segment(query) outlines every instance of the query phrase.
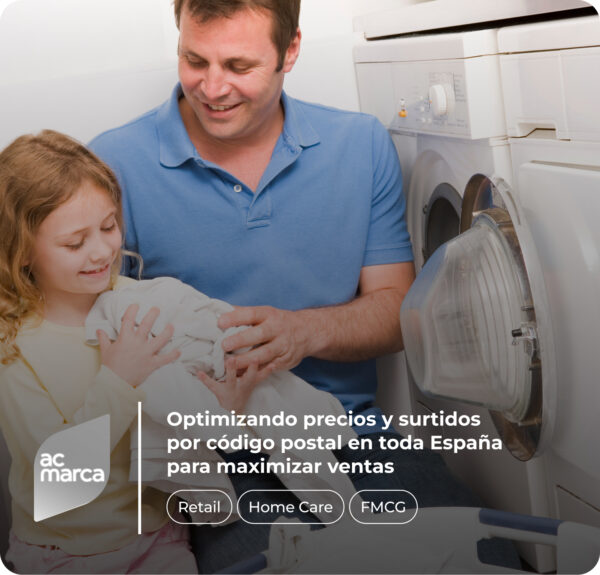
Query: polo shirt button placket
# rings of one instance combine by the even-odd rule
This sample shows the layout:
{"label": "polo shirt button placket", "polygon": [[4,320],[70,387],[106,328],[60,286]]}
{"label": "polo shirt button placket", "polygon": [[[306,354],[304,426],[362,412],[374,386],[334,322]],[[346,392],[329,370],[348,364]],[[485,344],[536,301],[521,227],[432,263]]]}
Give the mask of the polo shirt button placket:
{"label": "polo shirt button placket", "polygon": [[238,184],[235,184],[233,188],[234,192],[238,193],[242,192],[243,188],[242,185]]}

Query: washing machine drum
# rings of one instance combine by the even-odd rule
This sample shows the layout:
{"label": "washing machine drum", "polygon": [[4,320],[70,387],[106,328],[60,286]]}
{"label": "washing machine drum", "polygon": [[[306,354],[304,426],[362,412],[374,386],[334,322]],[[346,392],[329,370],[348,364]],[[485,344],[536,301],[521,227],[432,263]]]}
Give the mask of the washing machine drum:
{"label": "washing machine drum", "polygon": [[[552,345],[540,333],[536,311],[536,301],[519,239],[527,233],[513,222],[515,218],[507,204],[516,209],[513,198],[504,200],[509,188],[481,177],[465,193],[460,227],[465,231],[439,248],[426,263],[403,302],[401,313],[402,330],[408,364],[413,380],[425,394],[479,405],[489,409],[502,439],[516,457],[525,460],[541,450],[542,436],[549,433],[548,413],[553,393],[551,382],[545,390],[543,363]],[[480,205],[483,197],[488,205]]]}

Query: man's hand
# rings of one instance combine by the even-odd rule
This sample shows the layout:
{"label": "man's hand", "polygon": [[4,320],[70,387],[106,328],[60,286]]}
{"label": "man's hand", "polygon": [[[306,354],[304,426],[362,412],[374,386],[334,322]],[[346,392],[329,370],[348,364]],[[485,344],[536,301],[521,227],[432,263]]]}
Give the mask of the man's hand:
{"label": "man's hand", "polygon": [[259,307],[239,307],[219,318],[218,326],[222,329],[246,325],[251,327],[227,338],[223,342],[224,351],[230,352],[247,347],[253,348],[248,351],[229,358],[237,370],[244,370],[253,364],[258,365],[257,380],[261,381],[274,371],[287,370],[296,366],[311,353],[310,346],[311,330],[302,312],[287,311],[265,306]]}
{"label": "man's hand", "polygon": [[252,364],[258,364],[257,381],[261,381],[274,371],[292,369],[308,356],[330,361],[349,362],[369,359],[400,350],[403,346],[399,315],[401,303],[414,278],[414,268],[411,261],[395,264],[385,264],[361,268],[359,291],[355,299],[345,304],[294,311],[286,311],[267,306],[255,307],[239,307],[219,318],[218,326],[223,330],[244,325],[250,327],[225,339],[223,343],[224,351],[231,352],[245,348],[251,349],[228,358],[241,373]]}

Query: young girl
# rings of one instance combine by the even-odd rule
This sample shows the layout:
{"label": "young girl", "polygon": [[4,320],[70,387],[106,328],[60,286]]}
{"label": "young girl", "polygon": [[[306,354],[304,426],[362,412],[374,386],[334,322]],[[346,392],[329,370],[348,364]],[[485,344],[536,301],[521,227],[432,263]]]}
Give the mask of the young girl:
{"label": "young girl", "polygon": [[[137,403],[144,395],[137,388],[153,371],[177,358],[179,352],[159,353],[173,333],[170,325],[156,338],[147,337],[159,312],[152,309],[137,328],[134,324],[135,309],[125,315],[120,336],[114,343],[105,342],[101,349],[85,345],[84,320],[99,294],[123,280],[118,278],[121,256],[121,195],[117,181],[105,165],[80,144],[56,132],[44,131],[40,135],[20,137],[0,153],[0,346],[0,425],[13,459],[9,476],[13,521],[7,558],[19,573],[61,572],[88,573],[191,573],[196,569],[184,527],[168,521],[165,509],[166,494],[147,488],[143,494],[143,535],[137,536],[137,485],[129,482],[129,428],[137,413]],[[39,522],[33,520],[34,458],[44,440],[60,430],[110,412],[111,470],[107,485],[99,497],[87,505]]]}
{"label": "young girl", "polygon": [[[0,348],[3,366],[0,372],[0,425],[13,459],[9,479],[12,500],[13,522],[8,558],[19,572],[125,573],[187,573],[195,571],[195,560],[189,549],[185,527],[168,521],[165,509],[167,494],[146,487],[143,500],[143,536],[137,536],[137,484],[129,482],[130,446],[129,429],[137,414],[137,402],[146,399],[144,411],[150,404],[162,422],[171,406],[193,406],[196,410],[210,403],[199,382],[197,388],[184,377],[177,388],[172,376],[150,377],[182,354],[174,345],[179,341],[185,354],[198,349],[185,337],[175,337],[171,324],[160,331],[154,327],[160,311],[154,306],[140,320],[139,305],[126,303],[119,312],[118,301],[134,301],[145,291],[147,301],[155,287],[168,286],[170,300],[176,287],[198,312],[205,312],[204,305],[226,306],[170,278],[140,283],[118,276],[121,260],[121,193],[112,171],[82,145],[57,132],[45,131],[38,136],[21,136],[0,154]],[[39,448],[46,439],[61,429],[110,413],[111,470],[108,484],[98,498],[86,505],[39,522],[33,520],[34,461]],[[223,382],[199,373],[199,378],[214,394],[223,409],[240,411],[246,403],[256,412],[290,409],[343,416],[345,412],[338,400],[287,372],[275,373],[256,387],[257,366],[253,365],[239,378],[232,368],[226,368]],[[100,347],[86,344],[85,322],[95,315],[92,311],[111,310],[112,323],[99,320],[113,331],[114,343],[105,332],[94,330]],[[355,493],[351,481],[343,474],[335,480],[336,489],[350,497]],[[348,440],[354,433],[346,426],[335,432]],[[334,454],[321,451],[318,459],[335,461]],[[201,326],[194,324],[193,332],[202,344],[206,335],[197,333]],[[308,487],[299,477],[294,488]],[[153,379],[154,387],[138,386]],[[220,344],[206,337],[223,354]],[[194,313],[182,310],[195,323]],[[171,386],[161,395],[162,384]]]}

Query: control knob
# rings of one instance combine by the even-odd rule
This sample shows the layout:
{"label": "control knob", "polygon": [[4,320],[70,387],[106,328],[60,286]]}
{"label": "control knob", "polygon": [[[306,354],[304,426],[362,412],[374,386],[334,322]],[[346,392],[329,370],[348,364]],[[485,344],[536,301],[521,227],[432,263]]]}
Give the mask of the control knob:
{"label": "control knob", "polygon": [[453,113],[455,102],[455,97],[453,89],[450,84],[434,84],[429,89],[429,98],[434,116],[438,117]]}

